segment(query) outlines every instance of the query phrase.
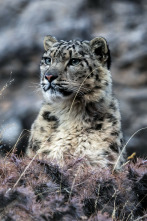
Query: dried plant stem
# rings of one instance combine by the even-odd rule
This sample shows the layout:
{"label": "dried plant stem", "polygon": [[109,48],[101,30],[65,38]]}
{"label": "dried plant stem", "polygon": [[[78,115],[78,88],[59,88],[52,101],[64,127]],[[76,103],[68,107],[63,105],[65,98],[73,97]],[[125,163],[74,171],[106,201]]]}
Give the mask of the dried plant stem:
{"label": "dried plant stem", "polygon": [[18,179],[14,185],[12,189],[14,189],[17,185],[22,177],[30,166],[31,164],[34,160],[38,154],[37,152],[32,159],[26,167]]}
{"label": "dried plant stem", "polygon": [[[18,143],[26,135],[26,133],[25,134],[23,134],[24,131],[26,131],[27,133],[30,133],[30,130],[24,129],[19,136],[15,144],[12,149],[8,152],[8,154],[5,156],[8,157],[12,153],[15,152],[16,147]],[[23,134],[23,135],[22,135]]]}
{"label": "dried plant stem", "polygon": [[95,70],[91,70],[93,71],[89,73],[91,74],[89,74],[85,77],[83,81],[79,87],[78,91],[76,93],[71,105],[69,112],[69,117],[71,112],[71,111],[74,104],[76,98],[81,88],[86,80],[97,68],[93,69]]}
{"label": "dried plant stem", "polygon": [[[33,157],[30,162],[26,167],[16,182],[13,187],[14,189],[18,183],[27,170],[30,166],[39,153],[37,152]],[[48,139],[43,143],[45,144],[46,143]]]}
{"label": "dried plant stem", "polygon": [[132,213],[137,206],[147,197],[147,194],[145,194],[145,196],[138,202],[136,206],[131,212],[128,216],[126,220],[127,221],[128,221]]}
{"label": "dried plant stem", "polygon": [[0,97],[6,89],[11,85],[14,80],[13,78],[12,80],[11,80],[5,84],[1,90],[0,91]]}
{"label": "dried plant stem", "polygon": [[133,134],[129,139],[122,149],[122,150],[119,155],[116,162],[112,171],[112,175],[115,170],[119,161],[122,154],[126,148],[131,139],[139,132],[143,130],[147,129],[147,127],[143,127],[145,128],[142,128],[138,130],[134,133]]}
{"label": "dried plant stem", "polygon": [[134,220],[134,221],[138,221],[141,220],[142,221],[144,219],[142,218],[147,218],[147,214],[145,214],[145,215]]}
{"label": "dried plant stem", "polygon": [[116,197],[118,192],[116,189],[114,193],[112,196],[105,205],[102,210],[102,213],[104,211],[106,207],[113,198],[114,198],[114,196],[116,201]]}
{"label": "dried plant stem", "polygon": [[72,192],[75,184],[75,181],[77,177],[79,172],[80,166],[79,166],[76,174],[75,175],[75,176],[72,183],[71,190],[69,194],[68,202],[69,200],[70,202]]}

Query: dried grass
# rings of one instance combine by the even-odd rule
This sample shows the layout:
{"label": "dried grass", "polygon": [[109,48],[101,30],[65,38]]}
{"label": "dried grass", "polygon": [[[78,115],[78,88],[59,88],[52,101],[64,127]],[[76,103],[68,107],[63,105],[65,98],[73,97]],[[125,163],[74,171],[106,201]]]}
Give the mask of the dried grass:
{"label": "dried grass", "polygon": [[[56,163],[50,163],[46,160],[30,159],[26,157],[20,158],[13,153],[6,158],[1,158],[0,165],[0,220],[7,220],[10,216],[12,220],[37,220],[41,221],[52,220],[89,220],[98,220],[102,221],[105,220],[110,221],[114,220],[121,221],[145,220],[146,213],[147,191],[146,181],[147,175],[147,162],[138,159],[136,164],[130,163],[124,167],[124,171],[113,174],[107,169],[100,169],[100,168],[93,170],[87,166],[84,159],[72,162],[71,159],[62,170]],[[85,167],[82,167],[84,163]]]}

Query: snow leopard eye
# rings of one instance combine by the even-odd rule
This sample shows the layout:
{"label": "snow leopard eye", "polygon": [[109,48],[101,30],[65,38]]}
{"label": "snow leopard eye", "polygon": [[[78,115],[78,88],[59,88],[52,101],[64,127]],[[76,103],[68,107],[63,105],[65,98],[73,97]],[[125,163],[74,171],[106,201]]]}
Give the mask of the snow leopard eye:
{"label": "snow leopard eye", "polygon": [[51,62],[51,58],[44,58],[46,64],[49,65]]}
{"label": "snow leopard eye", "polygon": [[81,60],[76,58],[74,58],[69,61],[69,65],[73,65],[74,66],[79,64]]}

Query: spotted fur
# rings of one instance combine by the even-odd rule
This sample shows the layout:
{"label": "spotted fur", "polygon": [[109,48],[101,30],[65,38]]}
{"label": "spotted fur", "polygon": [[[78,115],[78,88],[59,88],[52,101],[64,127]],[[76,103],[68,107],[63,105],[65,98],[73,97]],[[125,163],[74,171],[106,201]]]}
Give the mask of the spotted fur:
{"label": "spotted fur", "polygon": [[[61,166],[65,165],[67,160],[70,158],[86,158],[88,165],[106,167],[115,164],[122,147],[121,119],[117,100],[112,96],[112,83],[110,69],[111,58],[110,57],[110,52],[106,41],[103,37],[95,38],[90,41],[62,41],[64,40],[58,41],[54,38],[50,36],[46,36],[44,42],[45,53],[44,53],[40,64],[41,78],[41,87],[45,101],[41,109],[37,118],[32,126],[27,154],[32,157],[36,152],[41,157],[45,155],[48,159],[57,161]],[[122,156],[120,161],[124,161]],[[117,167],[118,168],[120,166],[120,162]]]}

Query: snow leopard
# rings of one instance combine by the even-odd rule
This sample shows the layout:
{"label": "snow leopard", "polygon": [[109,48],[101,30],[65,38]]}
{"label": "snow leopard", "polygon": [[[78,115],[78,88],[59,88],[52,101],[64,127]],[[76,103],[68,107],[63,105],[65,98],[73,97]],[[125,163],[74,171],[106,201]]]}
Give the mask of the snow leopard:
{"label": "snow leopard", "polygon": [[36,155],[40,158],[46,157],[48,160],[57,162],[60,166],[64,166],[69,160],[84,159],[86,163],[92,167],[114,167],[114,164],[118,169],[125,159],[121,152],[123,145],[123,137],[121,127],[121,117],[117,99],[114,97],[112,89],[112,79],[110,70],[111,60],[110,52],[108,44],[105,38],[101,37],[96,37],[89,41],[72,40],[68,41],[62,40],[58,40],[54,37],[49,35],[44,38],[44,47],[45,51],[40,63],[40,85],[44,99],[41,109],[31,128],[31,132],[27,149],[27,154],[30,158]]}

